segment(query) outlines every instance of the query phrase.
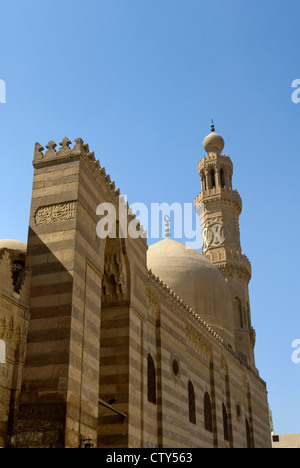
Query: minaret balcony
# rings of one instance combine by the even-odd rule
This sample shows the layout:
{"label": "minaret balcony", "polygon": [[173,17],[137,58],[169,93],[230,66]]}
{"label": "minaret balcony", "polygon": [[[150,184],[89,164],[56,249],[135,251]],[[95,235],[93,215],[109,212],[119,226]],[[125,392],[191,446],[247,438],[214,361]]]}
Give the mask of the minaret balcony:
{"label": "minaret balcony", "polygon": [[220,202],[225,205],[235,205],[238,209],[239,215],[242,210],[242,200],[237,190],[233,190],[232,188],[222,187],[215,187],[208,189],[204,190],[197,196],[195,200],[195,204],[196,210],[200,204],[204,204]]}
{"label": "minaret balcony", "polygon": [[236,276],[243,277],[248,283],[250,280],[252,275],[252,271],[251,264],[247,256],[239,251],[230,250],[225,248],[220,249],[210,249],[206,252],[205,256],[222,271],[225,277],[238,275]]}

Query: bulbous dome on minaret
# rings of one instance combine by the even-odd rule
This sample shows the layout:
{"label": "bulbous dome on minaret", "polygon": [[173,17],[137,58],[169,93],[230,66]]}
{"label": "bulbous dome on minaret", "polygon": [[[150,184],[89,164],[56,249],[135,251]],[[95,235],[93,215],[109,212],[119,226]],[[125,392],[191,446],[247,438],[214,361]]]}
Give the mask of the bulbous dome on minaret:
{"label": "bulbous dome on minaret", "polygon": [[206,152],[209,153],[213,152],[219,154],[221,154],[225,146],[225,142],[222,136],[218,135],[215,131],[215,128],[213,123],[211,127],[211,132],[204,140],[203,145]]}

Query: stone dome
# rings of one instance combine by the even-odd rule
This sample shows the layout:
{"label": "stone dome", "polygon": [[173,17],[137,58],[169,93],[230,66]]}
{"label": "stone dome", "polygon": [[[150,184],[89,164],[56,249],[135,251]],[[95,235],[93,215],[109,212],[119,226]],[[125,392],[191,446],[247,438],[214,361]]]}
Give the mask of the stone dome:
{"label": "stone dome", "polygon": [[188,248],[185,245],[171,239],[166,239],[149,247],[147,258],[147,265],[154,275],[158,277],[167,285],[189,306],[197,313],[223,337],[229,344],[233,344],[233,315],[230,291],[225,279],[220,271],[207,259],[198,251]]}
{"label": "stone dome", "polygon": [[7,239],[3,239],[1,240],[0,241],[0,250],[5,249],[16,251],[20,252],[25,254],[27,250],[27,244],[26,244],[23,242],[16,240]]}
{"label": "stone dome", "polygon": [[203,144],[204,148],[207,153],[214,152],[218,154],[221,154],[225,146],[225,142],[222,136],[219,135],[213,130],[204,140]]}

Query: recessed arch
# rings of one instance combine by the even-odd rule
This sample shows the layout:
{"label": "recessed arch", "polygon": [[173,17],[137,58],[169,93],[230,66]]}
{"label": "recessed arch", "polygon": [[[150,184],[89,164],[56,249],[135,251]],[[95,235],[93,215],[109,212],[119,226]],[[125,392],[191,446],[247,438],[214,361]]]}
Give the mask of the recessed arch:
{"label": "recessed arch", "polygon": [[250,425],[248,419],[245,420],[246,430],[246,434],[247,448],[250,449],[252,448],[252,444],[251,433]]}
{"label": "recessed arch", "polygon": [[237,297],[235,297],[233,302],[234,316],[235,323],[237,328],[244,328],[244,322],[242,305],[241,300]]}
{"label": "recessed arch", "polygon": [[148,397],[148,401],[151,403],[156,405],[157,401],[156,390],[156,370],[154,361],[151,355],[152,354],[148,354],[148,360],[147,379]]}
{"label": "recessed arch", "polygon": [[195,392],[193,384],[190,380],[188,383],[188,389],[189,409],[189,422],[196,425],[196,403]]}
{"label": "recessed arch", "polygon": [[226,185],[226,181],[225,172],[223,168],[221,168],[220,171],[220,183],[222,188],[224,188]]}
{"label": "recessed arch", "polygon": [[213,427],[212,410],[212,406],[211,399],[207,391],[204,396],[204,425],[206,430],[210,432],[213,432]]}
{"label": "recessed arch", "polygon": [[226,407],[223,402],[222,406],[223,424],[224,439],[225,441],[229,441],[229,428],[228,419],[228,415]]}
{"label": "recessed arch", "polygon": [[215,170],[213,169],[211,169],[210,174],[210,188],[212,189],[216,187],[216,185]]}

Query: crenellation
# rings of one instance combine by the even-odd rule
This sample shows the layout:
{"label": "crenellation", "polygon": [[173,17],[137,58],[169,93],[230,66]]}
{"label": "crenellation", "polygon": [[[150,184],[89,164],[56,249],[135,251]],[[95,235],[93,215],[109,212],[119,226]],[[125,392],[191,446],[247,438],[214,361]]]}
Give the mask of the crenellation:
{"label": "crenellation", "polygon": [[31,279],[31,270],[28,268],[24,268],[20,274],[15,286],[15,292],[20,295],[20,300],[23,302],[28,303],[30,291]]}
{"label": "crenellation", "polygon": [[100,164],[99,160],[95,160],[94,163],[94,168],[95,170],[99,170],[100,168]]}
{"label": "crenellation", "polygon": [[3,290],[7,291],[10,295],[12,295],[14,291],[13,277],[12,260],[11,255],[8,249],[6,249],[2,251],[0,261],[0,282],[3,289]]}
{"label": "crenellation", "polygon": [[61,148],[59,150],[57,154],[57,156],[69,156],[71,153],[70,145],[72,142],[66,137],[64,137],[62,141],[60,143]]}
{"label": "crenellation", "polygon": [[38,161],[42,160],[44,156],[43,151],[44,151],[44,147],[39,144],[40,143],[35,143],[34,156],[34,161]]}
{"label": "crenellation", "polygon": [[90,152],[88,143],[87,145],[81,138],[75,139],[75,144],[73,148],[70,148],[71,142],[66,136],[60,143],[60,147],[59,151],[56,151],[57,144],[52,140],[46,145],[47,151],[43,154],[44,148],[38,143],[35,144],[34,165],[41,162],[46,163],[56,160],[81,156],[84,160],[86,158],[90,163],[94,163],[93,169],[99,178],[100,184],[102,179],[106,187],[116,200],[120,194],[120,189],[116,188],[115,182],[111,181],[110,175],[106,173],[105,167],[101,167],[99,160],[96,160],[94,152]]}

